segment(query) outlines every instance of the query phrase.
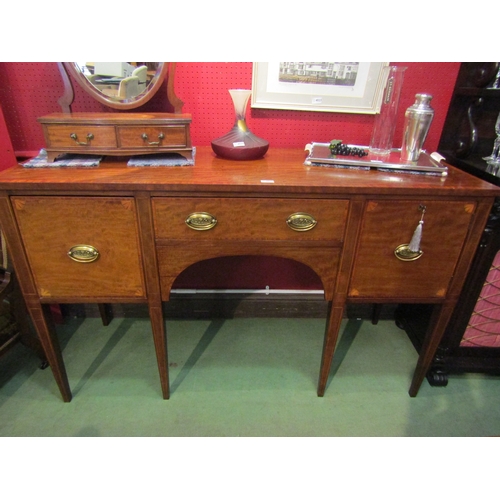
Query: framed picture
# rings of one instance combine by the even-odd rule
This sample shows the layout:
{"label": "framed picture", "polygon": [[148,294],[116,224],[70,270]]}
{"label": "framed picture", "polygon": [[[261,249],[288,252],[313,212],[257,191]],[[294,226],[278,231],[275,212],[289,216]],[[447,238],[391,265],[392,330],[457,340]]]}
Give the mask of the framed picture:
{"label": "framed picture", "polygon": [[379,112],[385,83],[383,68],[390,63],[382,62],[374,63],[352,62],[269,62],[267,63],[253,63],[252,91],[251,108],[258,108],[348,113],[357,113],[374,114]]}

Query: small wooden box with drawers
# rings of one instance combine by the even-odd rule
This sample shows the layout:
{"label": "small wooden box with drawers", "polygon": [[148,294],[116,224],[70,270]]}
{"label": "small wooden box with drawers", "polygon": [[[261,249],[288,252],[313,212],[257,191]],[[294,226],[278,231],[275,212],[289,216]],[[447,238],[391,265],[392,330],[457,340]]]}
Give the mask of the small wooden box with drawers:
{"label": "small wooden box with drawers", "polygon": [[38,118],[43,129],[48,157],[48,161],[53,161],[62,153],[97,155],[124,156],[160,153],[178,153],[188,159],[192,159],[192,147],[190,135],[191,114],[153,113],[56,113]]}

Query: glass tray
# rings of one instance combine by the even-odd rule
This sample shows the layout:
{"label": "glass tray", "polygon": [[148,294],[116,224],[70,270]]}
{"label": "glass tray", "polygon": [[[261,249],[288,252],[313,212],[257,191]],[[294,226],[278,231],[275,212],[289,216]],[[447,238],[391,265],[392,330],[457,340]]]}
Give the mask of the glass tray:
{"label": "glass tray", "polygon": [[[440,162],[445,158],[437,153],[430,155],[423,150],[417,162],[410,162],[406,163],[402,162],[400,157],[401,149],[393,149],[389,155],[384,157],[369,155],[361,157],[349,156],[331,155],[329,147],[329,143],[313,143],[306,145],[305,149],[309,152],[305,162],[306,165],[331,166],[342,168],[371,169],[387,170],[414,173],[426,173],[443,176],[447,175],[448,171],[447,166]],[[360,148],[369,153],[369,148],[365,146],[350,145],[348,146]]]}

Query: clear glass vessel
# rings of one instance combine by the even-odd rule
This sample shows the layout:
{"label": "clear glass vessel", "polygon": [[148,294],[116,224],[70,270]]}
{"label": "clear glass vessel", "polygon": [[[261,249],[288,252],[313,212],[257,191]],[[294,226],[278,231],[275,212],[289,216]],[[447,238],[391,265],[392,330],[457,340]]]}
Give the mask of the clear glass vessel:
{"label": "clear glass vessel", "polygon": [[247,104],[252,91],[245,89],[230,89],[229,92],[233,102],[236,117],[234,126],[227,134],[212,141],[211,144],[213,151],[219,156],[223,158],[237,160],[253,160],[263,157],[266,153],[269,147],[269,142],[264,139],[258,137],[249,130],[247,126],[245,117]]}
{"label": "clear glass vessel", "polygon": [[393,145],[393,141],[396,125],[398,108],[401,90],[403,84],[406,67],[394,66],[388,66],[383,69],[384,75],[385,83],[380,113],[376,115],[370,143],[369,148],[370,155],[381,156],[386,156],[390,154]]}

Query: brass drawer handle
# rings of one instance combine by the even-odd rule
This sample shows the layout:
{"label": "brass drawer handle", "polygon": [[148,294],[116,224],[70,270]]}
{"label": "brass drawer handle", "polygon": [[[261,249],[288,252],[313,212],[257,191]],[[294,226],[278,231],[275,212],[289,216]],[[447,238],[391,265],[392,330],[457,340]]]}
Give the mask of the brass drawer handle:
{"label": "brass drawer handle", "polygon": [[317,220],[312,216],[306,213],[299,212],[297,213],[291,214],[288,218],[286,222],[289,227],[293,230],[298,231],[308,231],[314,228],[317,224]]}
{"label": "brass drawer handle", "polygon": [[420,246],[422,235],[422,231],[424,220],[424,216],[427,209],[425,205],[420,204],[418,209],[421,213],[420,219],[411,239],[410,243],[406,244],[402,244],[397,247],[394,252],[397,258],[403,261],[412,261],[416,260],[422,256],[423,252],[420,248]]}
{"label": "brass drawer handle", "polygon": [[76,133],[71,133],[70,136],[70,138],[74,140],[77,144],[82,146],[86,146],[90,145],[90,143],[94,138],[93,134],[92,133],[88,133],[86,137],[86,142],[80,142],[78,141],[78,137]]}
{"label": "brass drawer handle", "polygon": [[410,250],[409,244],[402,244],[397,247],[394,252],[397,258],[403,261],[412,261],[416,260],[422,256],[423,252],[422,250],[414,251]]}
{"label": "brass drawer handle", "polygon": [[185,221],[188,227],[194,230],[201,231],[212,229],[216,225],[218,221],[214,216],[207,212],[194,212],[196,213],[191,213]]}
{"label": "brass drawer handle", "polygon": [[157,146],[161,145],[162,140],[166,137],[165,136],[162,132],[158,136],[158,141],[156,142],[148,142],[148,135],[145,133],[143,133],[141,137],[145,141],[149,143],[147,144],[153,146]]}
{"label": "brass drawer handle", "polygon": [[68,256],[73,260],[77,262],[84,263],[90,263],[96,261],[99,257],[100,254],[96,248],[90,245],[74,245],[68,252]]}

